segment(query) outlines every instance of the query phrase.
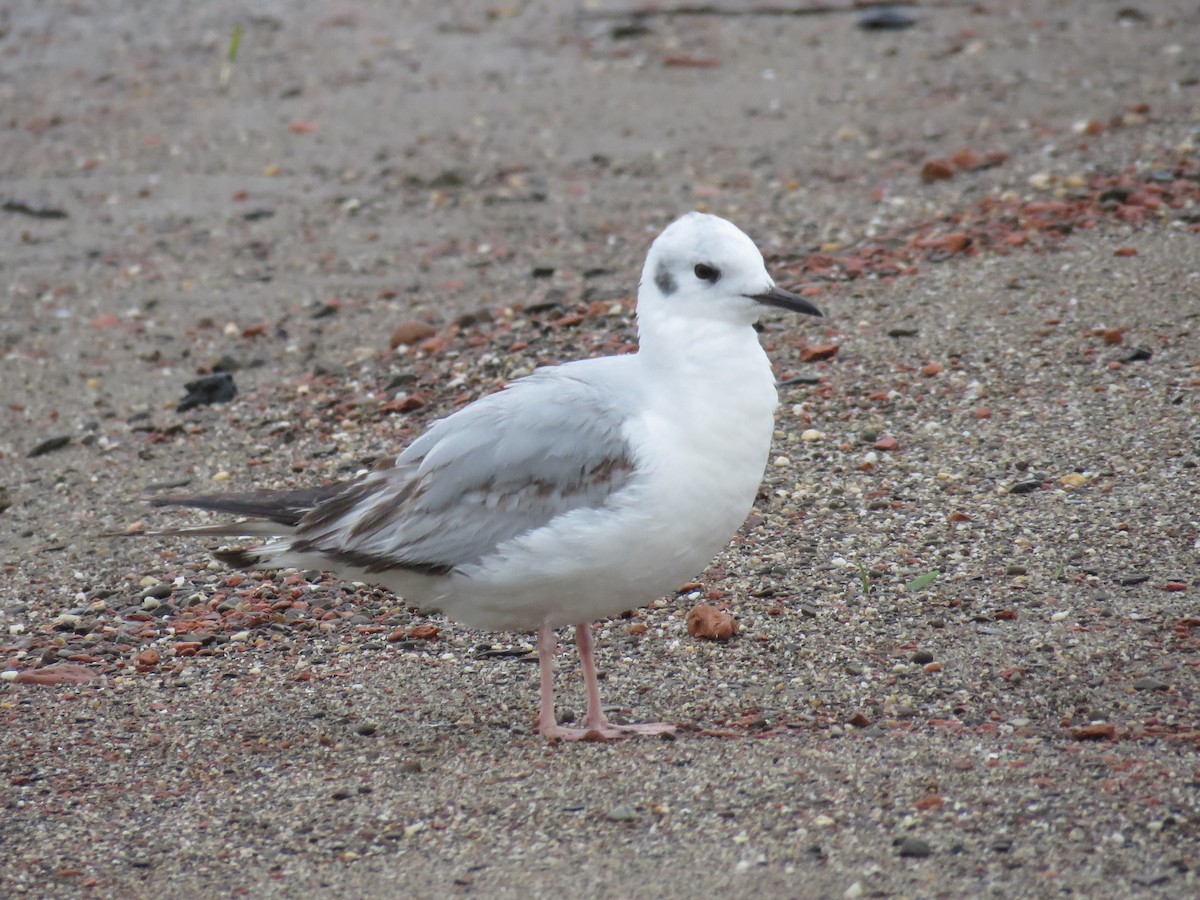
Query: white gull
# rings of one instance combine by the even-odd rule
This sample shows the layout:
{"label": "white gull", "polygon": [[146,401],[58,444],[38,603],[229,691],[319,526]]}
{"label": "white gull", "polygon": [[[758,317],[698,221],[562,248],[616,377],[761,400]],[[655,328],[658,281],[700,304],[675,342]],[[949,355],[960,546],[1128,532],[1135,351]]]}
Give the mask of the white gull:
{"label": "white gull", "polygon": [[[352,481],[311,489],[155,499],[157,505],[185,505],[259,519],[185,530],[181,533],[269,536],[261,546],[217,553],[220,559],[241,568],[321,568],[350,580],[382,584],[410,603],[480,629],[537,631],[541,681],[540,732],[549,739],[599,739],[671,731],[671,724],[618,725],[606,720],[599,696],[590,622],[651,602],[693,577],[724,547],[748,514],[760,484],[773,432],[777,394],[771,366],[753,327],[765,305],[821,316],[808,300],[777,288],[752,240],[725,219],[693,211],[666,227],[650,248],[638,287],[638,352],[542,368],[434,424],[395,459]],[[554,715],[552,673],[557,628],[574,625],[587,694],[587,713],[579,728],[560,726]]]}

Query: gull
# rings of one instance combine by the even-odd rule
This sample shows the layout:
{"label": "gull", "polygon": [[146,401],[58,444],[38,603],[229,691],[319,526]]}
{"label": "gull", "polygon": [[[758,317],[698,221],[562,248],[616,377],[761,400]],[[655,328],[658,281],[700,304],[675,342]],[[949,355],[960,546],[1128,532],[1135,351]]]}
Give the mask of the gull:
{"label": "gull", "polygon": [[[536,632],[540,672],[539,732],[548,740],[600,740],[673,731],[672,723],[614,724],[604,715],[598,687],[591,622],[649,603],[692,578],[726,545],[752,508],[769,452],[778,395],[772,369],[753,326],[766,306],[821,316],[812,303],[775,285],[753,241],[729,221],[694,211],[674,221],[651,244],[641,276],[637,302],[638,351],[544,367],[434,423],[399,455],[353,480],[310,489],[155,498],[155,505],[184,505],[253,519],[162,533],[268,537],[259,546],[215,552],[218,559],[241,569],[320,568],[348,580],[381,584],[421,610],[438,611],[471,628]],[[588,707],[579,728],[560,725],[555,718],[552,682],[557,629],[574,625]]]}

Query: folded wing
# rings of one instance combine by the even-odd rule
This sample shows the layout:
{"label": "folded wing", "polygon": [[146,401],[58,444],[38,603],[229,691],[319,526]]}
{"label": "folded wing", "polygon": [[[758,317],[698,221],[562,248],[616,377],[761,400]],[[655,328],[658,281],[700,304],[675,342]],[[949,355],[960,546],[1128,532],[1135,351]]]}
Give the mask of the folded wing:
{"label": "folded wing", "polygon": [[629,483],[635,466],[611,392],[593,382],[575,379],[564,368],[542,370],[435,423],[388,467],[376,470],[355,481],[320,489],[307,509],[295,517],[297,502],[272,503],[259,491],[236,503],[207,497],[195,505],[265,517],[287,525],[287,535],[261,551],[276,549],[274,565],[290,565],[288,557],[310,559],[315,555],[374,575],[399,569],[437,576],[486,556],[499,545],[575,509],[600,507]]}

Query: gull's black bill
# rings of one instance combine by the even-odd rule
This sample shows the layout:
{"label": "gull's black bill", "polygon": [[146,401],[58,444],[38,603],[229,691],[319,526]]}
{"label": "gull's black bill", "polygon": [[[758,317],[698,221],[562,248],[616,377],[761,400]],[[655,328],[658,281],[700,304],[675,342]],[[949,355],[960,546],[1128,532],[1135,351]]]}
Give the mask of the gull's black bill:
{"label": "gull's black bill", "polygon": [[803,297],[777,287],[773,287],[769,291],[754,295],[746,295],[751,299],[763,304],[818,317],[823,317],[822,311]]}

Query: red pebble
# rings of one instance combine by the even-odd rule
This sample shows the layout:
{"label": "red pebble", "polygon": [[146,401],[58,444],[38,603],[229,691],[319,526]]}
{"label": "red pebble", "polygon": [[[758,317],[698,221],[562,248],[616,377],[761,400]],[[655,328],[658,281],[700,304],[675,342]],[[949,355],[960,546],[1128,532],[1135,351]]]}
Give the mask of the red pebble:
{"label": "red pebble", "polygon": [[928,184],[938,181],[948,180],[954,177],[954,165],[949,161],[940,158],[930,160],[925,163],[921,172],[921,177],[922,181]]}

